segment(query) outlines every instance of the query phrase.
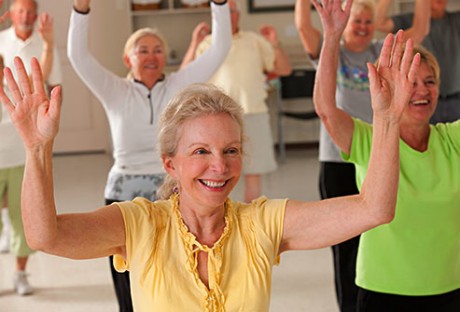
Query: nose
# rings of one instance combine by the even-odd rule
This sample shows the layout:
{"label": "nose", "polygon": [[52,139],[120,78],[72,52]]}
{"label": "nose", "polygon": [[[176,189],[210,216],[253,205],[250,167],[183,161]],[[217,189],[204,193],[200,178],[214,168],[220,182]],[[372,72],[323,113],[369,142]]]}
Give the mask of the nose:
{"label": "nose", "polygon": [[214,172],[219,173],[225,173],[228,167],[227,164],[227,162],[224,156],[222,155],[215,155],[217,156],[213,156],[211,162],[211,168]]}
{"label": "nose", "polygon": [[416,81],[414,84],[414,93],[418,94],[419,95],[425,95],[429,93],[429,90],[427,86],[421,81]]}

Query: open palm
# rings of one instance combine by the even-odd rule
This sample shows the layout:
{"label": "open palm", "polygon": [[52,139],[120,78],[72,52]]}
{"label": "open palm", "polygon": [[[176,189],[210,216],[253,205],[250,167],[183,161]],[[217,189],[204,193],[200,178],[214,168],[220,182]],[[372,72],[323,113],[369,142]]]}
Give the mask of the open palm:
{"label": "open palm", "polygon": [[[373,110],[381,115],[397,120],[399,120],[411,97],[416,73],[420,63],[420,55],[413,56],[413,43],[411,39],[408,40],[404,49],[404,36],[403,31],[398,31],[395,41],[392,34],[387,35],[380,54],[378,69],[371,64],[368,65],[369,70],[370,88]],[[395,42],[393,48],[393,41]]]}
{"label": "open palm", "polygon": [[8,112],[12,121],[23,140],[24,143],[27,148],[38,148],[48,143],[52,144],[58,131],[61,101],[61,93],[60,87],[55,88],[51,94],[51,99],[49,100],[45,92],[40,66],[37,59],[33,58],[31,62],[32,72],[32,84],[22,61],[18,56],[14,61],[17,74],[17,81],[14,77],[10,69],[6,68],[4,72],[10,94],[12,101],[6,94],[2,87],[0,93],[0,99]]}

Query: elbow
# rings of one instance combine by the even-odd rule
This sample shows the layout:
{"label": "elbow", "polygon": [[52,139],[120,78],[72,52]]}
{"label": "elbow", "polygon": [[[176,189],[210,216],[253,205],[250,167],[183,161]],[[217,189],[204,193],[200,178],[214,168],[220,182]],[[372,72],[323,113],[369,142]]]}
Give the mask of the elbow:
{"label": "elbow", "polygon": [[385,224],[389,224],[390,223],[394,220],[395,216],[395,208],[396,204],[387,204],[379,208],[379,212],[375,214],[373,219],[375,224],[371,227],[374,227]]}
{"label": "elbow", "polygon": [[44,252],[49,254],[53,247],[54,246],[56,245],[54,239],[50,237],[47,237],[47,235],[42,235],[38,234],[28,233],[25,230],[26,241],[29,247],[34,250]]}

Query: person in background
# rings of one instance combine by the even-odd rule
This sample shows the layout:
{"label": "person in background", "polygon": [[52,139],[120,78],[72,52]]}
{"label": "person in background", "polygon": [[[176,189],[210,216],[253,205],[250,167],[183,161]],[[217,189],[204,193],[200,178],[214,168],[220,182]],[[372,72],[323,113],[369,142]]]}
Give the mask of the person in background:
{"label": "person in background", "polygon": [[[243,170],[244,174],[244,199],[247,203],[260,196],[262,186],[261,175],[275,170],[277,165],[275,158],[268,109],[266,102],[267,97],[266,74],[271,73],[282,76],[288,76],[292,70],[288,57],[281,45],[274,27],[265,25],[260,28],[260,35],[253,32],[241,30],[239,26],[240,14],[240,7],[237,0],[229,0],[232,25],[232,47],[228,56],[220,68],[209,81],[221,88],[241,105],[242,105],[245,113],[244,120],[246,132],[248,139],[246,150],[249,156]],[[195,51],[187,54],[182,63],[182,68],[195,58],[205,53],[213,43],[213,37],[207,36],[198,46]]]}
{"label": "person in background", "polygon": [[[157,30],[149,28],[139,29],[128,38],[123,54],[123,60],[129,71],[128,77],[120,77],[103,67],[88,50],[88,42],[90,11],[90,0],[75,0],[70,22],[68,41],[68,55],[74,70],[101,103],[107,115],[112,135],[114,164],[109,172],[104,194],[106,205],[114,202],[130,200],[139,196],[155,201],[157,190],[163,182],[164,170],[159,157],[155,157],[157,140],[157,123],[169,100],[178,92],[192,83],[203,82],[209,79],[223,62],[230,48],[231,42],[230,13],[225,0],[212,0],[211,8],[214,44],[207,54],[193,62],[189,67],[166,76],[164,72],[168,53],[166,42]],[[111,257],[110,264],[116,294],[121,312],[128,312],[133,310],[128,272],[119,273],[114,270]]]}
{"label": "person in background", "polygon": [[378,69],[369,64],[374,121],[372,153],[368,172],[360,194],[320,201],[310,202],[262,197],[249,203],[235,202],[228,198],[241,174],[244,149],[243,112],[241,106],[214,86],[205,84],[191,85],[175,96],[165,109],[159,124],[159,146],[162,164],[168,175],[160,193],[163,200],[152,201],[142,198],[111,204],[91,212],[57,215],[54,198],[52,157],[54,140],[58,132],[61,103],[61,87],[53,89],[50,100],[46,96],[38,62],[32,59],[32,91],[21,58],[14,60],[19,80],[14,79],[10,69],[5,70],[8,86],[13,91],[11,100],[0,88],[0,99],[21,136],[27,151],[27,157],[22,198],[22,213],[28,241],[34,248],[56,255],[76,259],[86,259],[113,255],[117,270],[130,270],[134,311],[269,311],[272,267],[279,263],[280,256],[284,251],[320,248],[332,245],[392,220],[395,212],[399,174],[399,143],[401,115],[408,102],[420,60],[419,56],[412,57],[411,41],[407,44],[402,62],[390,63],[390,58],[399,59],[403,47],[402,40],[397,40],[393,53],[391,36],[382,49],[382,66]]}
{"label": "person in background", "polygon": [[[402,108],[399,123],[400,141],[400,179],[396,212],[394,221],[361,234],[356,267],[356,283],[359,288],[357,308],[358,312],[407,311],[423,311],[452,312],[460,310],[460,208],[460,121],[430,127],[429,120],[436,108],[439,84],[439,67],[434,56],[423,48],[417,48],[412,52],[403,56],[395,52],[390,63],[386,57],[385,44],[392,43],[394,35],[388,34],[377,67],[385,73],[391,65],[403,68],[407,57],[420,58],[419,70],[410,83],[397,79],[387,81],[385,88],[408,89],[406,106]],[[339,1],[324,0],[321,5],[313,1],[324,26],[324,38],[316,76],[314,95],[315,108],[331,137],[342,152],[342,157],[356,166],[357,183],[361,192],[366,190],[362,188],[364,177],[370,175],[369,166],[372,161],[370,146],[376,143],[371,135],[380,121],[374,117],[372,125],[352,116],[336,105],[336,79],[339,60],[341,34],[346,27],[349,11],[349,6],[342,10]],[[401,29],[396,35],[395,42],[403,42],[404,33]],[[370,86],[372,95],[372,72],[370,72]],[[386,171],[385,165],[381,165],[381,170]]]}
{"label": "person in background", "polygon": [[[366,62],[374,63],[377,59],[384,40],[374,40],[374,19],[375,9],[373,0],[356,0],[351,4],[348,0],[345,5],[351,5],[350,14],[348,21],[340,36],[339,54],[337,72],[334,76],[337,80],[335,95],[337,106],[353,116],[371,124],[373,114],[370,100],[368,72]],[[322,199],[355,194],[359,192],[356,185],[355,170],[354,165],[343,161],[340,156],[340,149],[335,144],[321,122],[319,144],[319,156],[320,164],[319,187],[320,195]],[[355,312],[358,288],[355,284],[356,258],[360,238],[358,236],[332,247],[334,266],[335,287],[338,304],[341,312]],[[311,20],[311,4],[309,0],[297,0],[295,6],[295,22],[299,32],[300,38],[311,62],[317,67],[325,34],[321,34],[320,30],[314,27]],[[416,9],[417,15],[413,23],[413,27],[405,32],[405,37],[413,39],[415,43],[419,43],[428,31],[428,6],[426,0],[416,0]],[[326,26],[321,18],[323,32]],[[331,1],[327,2],[332,5]]]}
{"label": "person in background", "polygon": [[[28,295],[33,293],[33,289],[29,283],[26,271],[28,258],[34,252],[27,244],[24,233],[21,215],[21,194],[23,175],[26,156],[25,150],[23,144],[12,123],[7,113],[3,112],[0,116],[0,201],[6,209],[1,210],[7,211],[8,219],[7,221],[0,222],[0,233],[2,233],[2,224],[9,222],[7,226],[11,228],[11,233],[3,233],[2,243],[6,245],[1,246],[3,252],[11,251],[16,257],[16,272],[14,276],[14,287],[16,292],[20,295]],[[44,15],[39,21],[39,33],[44,42],[40,56],[40,61],[44,70],[43,75],[44,81],[48,81],[54,59],[54,53],[48,48],[53,46],[54,38],[54,34],[53,21],[48,15]],[[4,59],[0,54],[0,80],[3,84],[3,77]]]}
{"label": "person in background", "polygon": [[[46,78],[45,82],[49,90],[62,83],[62,77],[60,59],[54,43],[54,36],[47,38],[42,35],[50,32],[43,27],[47,27],[53,23],[52,18],[48,13],[38,14],[38,3],[34,0],[13,0],[8,15],[12,25],[7,29],[0,32],[0,53],[4,58],[5,66],[9,67],[13,66],[14,57],[18,56],[24,59],[27,63],[27,70],[30,71],[29,65],[32,57],[43,58],[42,53],[47,53],[51,56],[53,61],[42,68]],[[38,19],[38,24],[36,29],[35,25]]]}
{"label": "person in background", "polygon": [[[457,82],[460,81],[460,11],[452,12],[445,11],[449,0],[425,0],[431,5],[428,10],[431,14],[429,33],[422,42],[423,46],[433,53],[439,63],[441,69],[440,86],[440,90],[437,108],[432,117],[430,122],[434,124],[438,122],[452,122],[460,119],[460,84]],[[388,10],[392,0],[380,0],[377,2],[376,29],[383,32],[395,32],[399,29],[407,29],[414,14],[409,13],[388,17]]]}

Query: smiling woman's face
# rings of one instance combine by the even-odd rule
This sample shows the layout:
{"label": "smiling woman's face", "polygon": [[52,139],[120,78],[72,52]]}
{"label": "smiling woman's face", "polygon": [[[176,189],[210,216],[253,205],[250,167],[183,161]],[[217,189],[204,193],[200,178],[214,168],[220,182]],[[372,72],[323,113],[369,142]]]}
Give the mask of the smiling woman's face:
{"label": "smiling woman's face", "polygon": [[179,188],[181,205],[195,206],[199,209],[210,209],[221,208],[238,181],[242,170],[242,153],[241,130],[239,124],[229,115],[225,113],[220,113],[201,116],[187,120],[179,127],[179,138],[175,155],[164,159],[165,169],[178,182]]}
{"label": "smiling woman's face", "polygon": [[422,61],[418,70],[411,99],[403,115],[403,120],[408,122],[415,123],[428,124],[430,119],[436,108],[439,92],[439,85],[436,79],[433,69],[424,61]]}

